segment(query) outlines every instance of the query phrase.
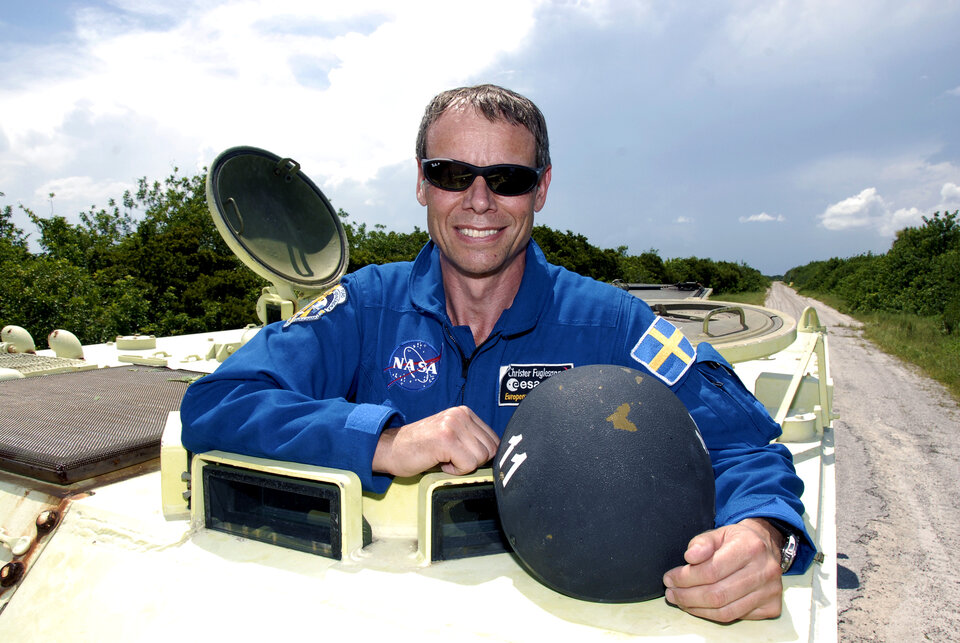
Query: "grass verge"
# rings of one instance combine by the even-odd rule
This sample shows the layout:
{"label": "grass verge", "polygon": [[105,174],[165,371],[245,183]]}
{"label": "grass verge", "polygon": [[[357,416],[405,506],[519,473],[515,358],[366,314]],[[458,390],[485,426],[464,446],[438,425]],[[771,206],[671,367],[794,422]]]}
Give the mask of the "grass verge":
{"label": "grass verge", "polygon": [[766,295],[766,290],[760,291],[733,293],[725,293],[717,295],[711,295],[710,300],[722,301],[736,303],[742,303],[754,305],[763,306]]}
{"label": "grass verge", "polygon": [[944,385],[955,399],[960,403],[960,333],[946,334],[943,323],[939,317],[923,317],[901,313],[852,313],[845,309],[845,303],[842,299],[830,294],[803,291],[804,295],[814,298],[840,311],[853,316],[864,324],[864,336],[884,351],[920,368],[924,374]]}
{"label": "grass verge", "polygon": [[956,400],[960,403],[960,334],[944,334],[942,321],[938,318],[919,317],[913,315],[885,313],[869,313],[855,316],[865,324],[864,336],[884,351],[919,367],[927,375],[945,385]]}

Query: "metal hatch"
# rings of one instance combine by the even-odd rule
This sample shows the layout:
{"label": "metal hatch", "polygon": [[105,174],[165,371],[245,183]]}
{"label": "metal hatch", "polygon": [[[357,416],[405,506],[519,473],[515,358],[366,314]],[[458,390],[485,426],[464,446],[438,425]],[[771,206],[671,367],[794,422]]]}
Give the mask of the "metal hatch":
{"label": "metal hatch", "polygon": [[242,146],[228,149],[215,158],[207,176],[206,193],[209,208],[216,227],[233,252],[254,272],[272,283],[281,297],[292,302],[295,310],[299,301],[328,289],[340,279],[348,265],[348,241],[335,210],[319,188],[301,171],[299,163],[258,148]]}
{"label": "metal hatch", "polygon": [[797,327],[794,319],[780,311],[752,305],[711,300],[683,299],[679,300],[656,300],[647,303],[656,314],[673,322],[694,345],[706,341],[715,348],[730,362],[742,362],[772,355],[789,346],[796,338]]}

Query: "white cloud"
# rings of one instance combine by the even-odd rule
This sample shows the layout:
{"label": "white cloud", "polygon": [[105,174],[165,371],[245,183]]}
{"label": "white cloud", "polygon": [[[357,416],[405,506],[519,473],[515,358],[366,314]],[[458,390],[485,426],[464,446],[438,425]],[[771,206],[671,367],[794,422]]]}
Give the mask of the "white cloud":
{"label": "white cloud", "polygon": [[943,212],[952,212],[960,210],[960,184],[953,182],[947,182],[942,187],[940,193],[941,199],[936,210]]}
{"label": "white cloud", "polygon": [[843,200],[830,206],[820,215],[821,225],[830,230],[842,230],[868,226],[878,220],[885,208],[882,198],[877,193],[876,188],[871,187],[862,191],[857,195]]}
{"label": "white cloud", "polygon": [[878,223],[877,229],[883,236],[893,236],[897,231],[907,227],[921,225],[923,213],[916,207],[902,208],[890,213],[888,212]]}
{"label": "white cloud", "polygon": [[[922,224],[922,215],[930,216],[934,211],[960,208],[960,165],[950,161],[930,162],[929,158],[943,154],[941,148],[928,145],[908,150],[896,156],[885,157],[877,155],[840,156],[821,159],[793,174],[799,184],[807,191],[833,195],[847,193],[859,189],[854,195],[828,206],[818,217],[821,226],[829,230],[872,230],[882,236],[890,237],[901,228]],[[866,189],[858,188],[864,184],[873,186]]]}
{"label": "white cloud", "polygon": [[831,205],[820,215],[821,225],[829,230],[839,231],[860,228],[873,229],[885,236],[892,236],[898,229],[919,224],[923,213],[916,207],[892,209],[878,193],[876,188],[872,187],[863,190],[858,194]]}
{"label": "white cloud", "polygon": [[937,208],[936,195],[942,190],[944,183],[960,181],[960,165],[946,161],[937,163],[931,163],[924,159],[903,159],[896,162],[885,164],[879,171],[876,177],[888,199],[897,203],[913,205],[924,209]]}
{"label": "white cloud", "polygon": [[960,201],[960,186],[952,182],[946,182],[941,189],[941,198],[944,203],[955,203]]}
{"label": "white cloud", "polygon": [[[75,36],[58,43],[15,52],[0,62],[0,77],[15,78],[0,95],[0,109],[7,146],[0,158],[0,168],[36,168],[62,176],[84,176],[83,144],[101,138],[97,123],[136,119],[138,139],[129,146],[151,147],[156,167],[134,166],[133,158],[126,159],[132,175],[167,173],[173,151],[180,164],[198,159],[198,169],[225,148],[246,143],[296,158],[308,173],[333,186],[347,180],[367,182],[381,169],[413,158],[413,140],[424,104],[438,90],[479,80],[499,57],[519,49],[528,38],[540,0],[492,0],[479,12],[471,5],[441,2],[395,3],[389,0],[336,3],[291,0],[280,5],[262,0],[208,7],[205,3],[180,3],[172,10],[153,0],[123,0],[124,14],[91,7],[77,12]],[[72,115],[82,112],[90,127],[79,132],[69,127]],[[167,131],[174,123],[179,146],[174,150]],[[15,196],[22,198],[37,188],[35,182]],[[89,192],[83,201],[99,198],[99,192]],[[183,143],[194,148],[184,157]],[[16,191],[5,181],[8,197]]]}
{"label": "white cloud", "polygon": [[[0,188],[8,201],[48,212],[47,191],[55,191],[54,209],[64,216],[121,194],[123,186],[141,176],[161,180],[175,165],[192,174],[230,145],[254,145],[296,159],[332,200],[359,221],[403,229],[423,224],[423,213],[413,198],[413,139],[424,104],[435,92],[456,85],[495,81],[532,96],[546,112],[553,145],[555,180],[543,222],[639,249],[658,247],[665,255],[737,253],[746,260],[765,255],[772,264],[827,250],[798,234],[790,257],[750,238],[785,217],[785,228],[807,212],[854,234],[825,235],[841,249],[883,246],[880,230],[922,212],[944,209],[952,185],[960,185],[960,165],[953,145],[957,124],[944,114],[960,94],[946,83],[957,48],[949,36],[960,22],[958,3],[927,0],[899,4],[821,0],[667,3],[602,0],[490,0],[483,8],[437,0],[357,0],[346,4],[323,0],[216,0],[112,0],[94,3],[48,3],[58,17],[56,36],[23,38],[0,55]],[[844,212],[839,201],[869,186],[879,202]],[[602,184],[585,180],[607,154],[619,155]],[[638,210],[674,226],[638,225]],[[769,211],[745,214],[743,194]],[[903,117],[918,104],[931,106],[923,119]],[[929,77],[919,86],[917,69]]]}
{"label": "white cloud", "polygon": [[773,221],[782,222],[786,220],[783,215],[778,215],[774,216],[762,211],[762,213],[745,217],[743,216],[739,217],[740,223],[769,222]]}
{"label": "white cloud", "polygon": [[85,207],[104,207],[110,198],[118,199],[127,189],[134,193],[138,187],[134,184],[109,180],[97,181],[88,176],[71,176],[48,181],[39,186],[35,191],[35,196],[39,199],[48,199],[51,192],[55,195],[53,199],[54,207],[57,214],[66,215],[55,206],[61,201],[73,203],[82,203],[87,200]]}

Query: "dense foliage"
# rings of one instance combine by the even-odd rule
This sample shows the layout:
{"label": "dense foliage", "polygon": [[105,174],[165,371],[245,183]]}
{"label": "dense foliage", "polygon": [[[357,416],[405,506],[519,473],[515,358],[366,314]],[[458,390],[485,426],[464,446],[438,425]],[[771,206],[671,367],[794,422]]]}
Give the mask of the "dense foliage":
{"label": "dense foliage", "polygon": [[[235,327],[257,322],[254,305],[265,282],[242,265],[216,231],[205,204],[205,174],[185,178],[175,173],[161,183],[140,179],[136,193],[128,192],[105,208],[81,213],[77,224],[57,215],[43,217],[24,209],[39,232],[37,253],[30,252],[25,233],[14,224],[10,205],[0,211],[0,325],[14,324],[27,328],[42,345],[43,334],[58,327],[73,331],[83,343],[100,342],[135,332],[163,335],[198,332]],[[604,250],[591,245],[583,235],[537,226],[532,233],[550,261],[599,280],[652,283],[700,282],[720,293],[765,289],[769,282],[756,270],[742,264],[695,258],[661,260],[655,250],[629,256],[626,246]],[[430,237],[426,231],[416,228],[410,233],[387,231],[384,226],[354,223],[340,210],[350,247],[350,272],[365,265],[413,259]]]}
{"label": "dense foliage", "polygon": [[387,232],[382,224],[376,224],[371,231],[365,223],[355,224],[349,221],[349,214],[340,208],[338,214],[344,227],[350,247],[348,273],[367,265],[401,261],[412,261],[429,239],[429,234],[417,226],[412,233]]}
{"label": "dense foliage", "polygon": [[923,218],[923,225],[899,230],[889,251],[883,255],[866,254],[844,259],[834,258],[793,268],[785,274],[785,279],[804,291],[814,293],[827,293],[840,299],[848,312],[858,313],[879,312],[914,314],[923,317],[940,317],[946,332],[960,333],[960,224],[957,211]]}
{"label": "dense foliage", "polygon": [[[141,179],[136,194],[124,193],[120,205],[111,200],[107,209],[80,213],[80,224],[72,224],[61,216],[40,217],[30,210],[25,211],[39,231],[40,254],[23,253],[9,260],[3,255],[0,285],[0,321],[25,327],[35,335],[59,328],[71,330],[84,342],[101,342],[121,334],[143,333],[172,334],[241,326],[256,321],[254,306],[262,281],[239,263],[214,228],[204,200],[204,176],[184,177],[174,174],[161,183]],[[8,226],[4,230],[5,242],[23,233]],[[141,210],[143,215],[135,220],[133,212]],[[10,224],[9,207],[4,222]]]}
{"label": "dense foliage", "polygon": [[668,259],[665,263],[659,256],[656,250],[650,250],[639,255],[627,255],[627,246],[621,246],[616,249],[601,249],[591,245],[584,236],[567,231],[562,233],[543,226],[533,228],[533,237],[542,248],[548,260],[574,271],[602,281],[620,280],[629,283],[645,283],[649,284],[695,282],[714,289],[715,294],[744,292],[762,290],[769,286],[770,280],[755,269],[744,264],[693,257]]}

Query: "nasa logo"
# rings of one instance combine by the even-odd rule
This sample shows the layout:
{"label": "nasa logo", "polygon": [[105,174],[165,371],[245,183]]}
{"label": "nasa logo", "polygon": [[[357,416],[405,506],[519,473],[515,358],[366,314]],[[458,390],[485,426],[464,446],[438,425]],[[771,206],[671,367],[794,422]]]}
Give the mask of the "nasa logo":
{"label": "nasa logo", "polygon": [[411,340],[401,344],[395,348],[390,357],[388,366],[384,370],[387,376],[387,388],[397,385],[406,390],[415,391],[421,391],[431,386],[438,378],[438,367],[441,355],[433,346],[423,340]]}

